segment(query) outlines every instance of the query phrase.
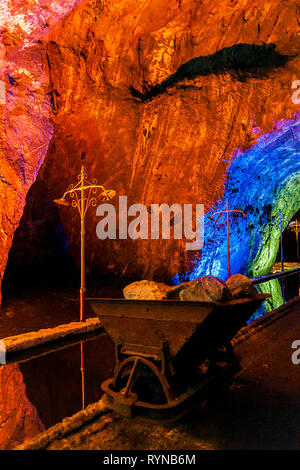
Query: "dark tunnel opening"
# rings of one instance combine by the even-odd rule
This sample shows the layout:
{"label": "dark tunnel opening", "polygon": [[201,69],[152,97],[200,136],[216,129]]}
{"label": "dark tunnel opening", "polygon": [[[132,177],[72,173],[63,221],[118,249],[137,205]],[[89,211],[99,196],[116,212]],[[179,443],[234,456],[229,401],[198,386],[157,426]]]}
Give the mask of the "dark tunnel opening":
{"label": "dark tunnel opening", "polygon": [[3,298],[12,294],[16,295],[27,290],[38,289],[46,287],[64,288],[74,284],[75,279],[78,274],[78,270],[69,252],[67,238],[60,220],[58,209],[52,201],[46,183],[37,179],[28,192],[24,212],[19,225],[15,232],[12,246],[10,250],[6,269],[3,280]]}
{"label": "dark tunnel opening", "polygon": [[[282,234],[283,244],[283,250],[284,260],[290,263],[300,264],[299,251],[300,250],[299,243],[299,238],[297,241],[297,235],[296,231],[300,221],[300,210],[298,210],[296,214],[291,219],[292,224],[289,224],[285,229]],[[280,262],[281,252],[280,253],[280,246],[277,255],[276,262]],[[299,237],[299,231],[298,233],[298,239]]]}

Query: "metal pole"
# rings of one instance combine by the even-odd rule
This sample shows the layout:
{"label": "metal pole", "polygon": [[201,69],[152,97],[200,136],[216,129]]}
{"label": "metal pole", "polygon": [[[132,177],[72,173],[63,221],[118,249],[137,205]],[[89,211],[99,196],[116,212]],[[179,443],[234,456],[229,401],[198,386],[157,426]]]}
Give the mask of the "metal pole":
{"label": "metal pole", "polygon": [[83,165],[81,171],[81,205],[80,209],[81,223],[81,276],[80,299],[80,321],[84,321],[84,298],[86,289],[85,286],[85,228],[84,193],[84,177],[85,173]]}
{"label": "metal pole", "polygon": [[299,245],[298,241],[299,237],[299,225],[298,220],[296,220],[295,225],[296,240],[297,254],[297,261],[299,258]]}
{"label": "metal pole", "polygon": [[281,271],[284,271],[283,255],[283,251],[282,234],[282,220],[281,209],[280,211],[280,237],[281,253]]}
{"label": "metal pole", "polygon": [[[91,197],[91,191],[95,194],[99,188],[103,192],[99,195],[105,198],[101,200],[107,200],[111,199],[115,196],[116,192],[112,190],[106,190],[102,185],[98,185],[96,180],[94,178],[93,182],[88,182],[87,179],[84,166],[82,165],[78,183],[75,186],[71,185],[69,190],[66,191],[60,199],[55,199],[54,202],[59,205],[68,206],[72,205],[78,209],[80,216],[81,227],[80,232],[80,249],[81,253],[80,268],[81,272],[80,295],[80,321],[84,321],[84,302],[86,290],[85,279],[85,214],[90,205],[96,205],[96,197]],[[67,196],[74,198],[71,204],[66,200]],[[85,195],[86,189],[88,191],[86,198]]]}
{"label": "metal pole", "polygon": [[244,217],[245,215],[245,214],[242,210],[238,209],[235,209],[229,210],[228,201],[228,199],[226,199],[226,210],[217,211],[213,213],[211,217],[212,217],[216,214],[221,214],[226,213],[227,227],[227,248],[228,268],[228,279],[231,275],[230,256],[230,249],[229,230],[229,212],[235,212],[242,213]]}
{"label": "metal pole", "polygon": [[229,214],[228,203],[228,199],[226,199],[226,205],[227,223],[227,246],[228,264],[228,279],[231,275],[230,258],[230,250],[229,233]]}
{"label": "metal pole", "polygon": [[299,231],[300,225],[298,221],[298,219],[294,220],[296,221],[290,223],[288,228],[295,232],[296,240],[296,258],[298,261],[299,257],[299,242],[298,244],[299,238]]}
{"label": "metal pole", "polygon": [[84,365],[83,348],[83,342],[81,342],[81,366],[80,371],[81,369],[82,393],[82,409],[86,408],[85,407],[85,372]]}

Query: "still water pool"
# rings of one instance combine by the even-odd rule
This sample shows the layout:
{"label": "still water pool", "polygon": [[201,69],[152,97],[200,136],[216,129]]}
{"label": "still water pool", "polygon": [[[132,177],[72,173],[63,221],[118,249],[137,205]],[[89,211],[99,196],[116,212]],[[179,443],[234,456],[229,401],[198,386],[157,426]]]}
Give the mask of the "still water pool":
{"label": "still water pool", "polygon": [[114,345],[107,334],[103,333],[97,336],[57,350],[48,352],[40,352],[41,356],[22,358],[17,362],[9,363],[0,367],[0,449],[10,449],[60,421],[66,416],[70,416],[89,404],[98,401],[102,395],[101,386],[102,382],[113,375],[114,359]]}

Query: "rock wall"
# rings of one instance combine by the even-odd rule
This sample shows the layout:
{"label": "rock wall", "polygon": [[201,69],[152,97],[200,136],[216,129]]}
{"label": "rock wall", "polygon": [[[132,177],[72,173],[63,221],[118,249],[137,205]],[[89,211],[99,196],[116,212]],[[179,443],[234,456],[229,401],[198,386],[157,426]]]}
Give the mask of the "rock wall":
{"label": "rock wall", "polygon": [[26,389],[22,374],[19,369],[18,365],[13,365],[0,366],[0,450],[9,450],[29,439],[33,437],[40,432],[44,431],[44,427],[34,406],[29,401],[26,394]]}
{"label": "rock wall", "polygon": [[0,126],[0,285],[5,270],[8,253],[12,243],[14,232],[18,225],[23,212],[27,191],[35,180],[41,164],[46,156],[53,129],[53,116],[45,53],[44,48],[40,41],[43,36],[75,6],[78,0],[58,0],[51,2],[43,0],[1,0],[0,11],[0,79],[1,83]]}
{"label": "rock wall", "polygon": [[[48,186],[51,199],[60,196],[69,184],[75,182],[82,163],[82,154],[89,174],[107,187],[115,189],[118,195],[128,195],[128,204],[138,202],[148,206],[153,203],[203,203],[207,209],[223,194],[227,168],[232,156],[253,146],[259,136],[272,130],[275,122],[294,118],[296,110],[291,98],[293,81],[299,79],[299,6],[296,0],[279,1],[240,0],[212,2],[208,0],[171,0],[166,4],[160,0],[122,0],[114,1],[85,0],[66,17],[57,23],[41,41],[47,55],[42,70],[47,74],[55,125],[46,160],[37,178]],[[188,270],[196,254],[185,251],[185,242],[178,240],[112,240],[100,241],[96,236],[97,217],[94,209],[90,209],[87,219],[87,270],[129,278],[147,277],[166,281],[176,274]],[[62,208],[60,216],[74,258],[79,259],[79,228],[77,214],[69,208]],[[14,220],[16,225],[28,186],[20,182],[22,203],[18,205],[18,215]],[[7,233],[12,236],[14,226],[10,225]],[[42,112],[50,105],[46,99]]]}
{"label": "rock wall", "polygon": [[[239,154],[229,165],[224,195],[217,205],[209,210],[205,217],[205,224],[204,245],[201,258],[196,261],[191,272],[186,272],[183,278],[191,279],[202,276],[207,273],[225,279],[227,278],[227,231],[225,215],[215,214],[226,209],[226,200],[230,201],[230,209],[242,209],[245,215],[235,212],[230,214],[230,264],[232,273],[242,272],[252,278],[270,273],[275,262],[280,242],[280,219],[283,232],[300,207],[300,123],[299,116],[291,120],[282,120],[276,123],[272,132],[263,134],[251,148]],[[288,257],[286,242],[283,242],[284,259]],[[291,251],[296,261],[296,248],[294,244]]]}

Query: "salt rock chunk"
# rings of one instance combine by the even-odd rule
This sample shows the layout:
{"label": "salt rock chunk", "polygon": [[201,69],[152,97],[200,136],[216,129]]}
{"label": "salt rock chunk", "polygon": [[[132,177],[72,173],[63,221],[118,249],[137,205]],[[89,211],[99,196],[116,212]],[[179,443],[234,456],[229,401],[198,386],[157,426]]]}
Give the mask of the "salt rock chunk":
{"label": "salt rock chunk", "polygon": [[206,292],[212,300],[220,302],[224,301],[229,300],[232,298],[231,294],[226,284],[220,279],[216,277],[210,276],[202,276],[204,277],[200,278],[201,285]]}
{"label": "salt rock chunk", "polygon": [[204,276],[204,277],[197,279],[188,287],[187,287],[179,293],[179,298],[182,300],[192,300],[197,301],[220,302],[231,299],[231,295],[225,283],[221,280],[215,277],[211,276]]}
{"label": "salt rock chunk", "polygon": [[124,298],[127,299],[155,300],[161,300],[167,298],[167,293],[172,287],[162,283],[158,283],[153,281],[143,280],[141,281],[137,281],[130,284],[126,286],[123,290]]}
{"label": "salt rock chunk", "polygon": [[167,293],[168,298],[171,299],[177,299],[177,301],[180,297],[179,296],[180,292],[188,288],[196,285],[198,281],[198,279],[195,279],[195,280],[188,282],[184,282],[178,285],[174,286],[170,286],[170,290]]}
{"label": "salt rock chunk", "polygon": [[205,290],[201,287],[200,283],[197,283],[192,286],[182,290],[179,292],[179,296],[180,300],[185,301],[198,301],[209,302],[213,302],[213,301],[207,294]]}
{"label": "salt rock chunk", "polygon": [[256,296],[257,294],[255,289],[252,284],[251,280],[247,277],[241,274],[238,273],[233,275],[227,280],[225,284],[226,284],[231,294],[234,299],[251,297],[249,298],[251,298]]}

